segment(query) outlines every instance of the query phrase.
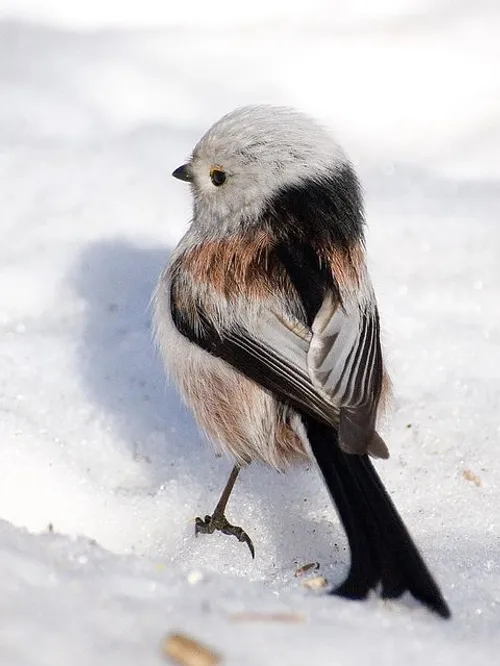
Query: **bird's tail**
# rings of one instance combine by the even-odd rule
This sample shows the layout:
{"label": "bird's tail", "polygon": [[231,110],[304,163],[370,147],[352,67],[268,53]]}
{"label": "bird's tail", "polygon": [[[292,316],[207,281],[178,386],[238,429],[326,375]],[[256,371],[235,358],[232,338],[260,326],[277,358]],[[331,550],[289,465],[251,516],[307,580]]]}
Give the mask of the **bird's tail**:
{"label": "bird's tail", "polygon": [[343,453],[339,446],[337,432],[332,428],[322,424],[310,417],[304,415],[304,423],[311,448],[336,507],[347,536],[351,553],[351,563],[348,577],[333,593],[347,598],[358,599],[365,598],[370,590],[380,585],[382,598],[396,598],[408,590],[413,596],[444,618],[450,617],[450,611],[436,583],[431,575],[368,456]]}

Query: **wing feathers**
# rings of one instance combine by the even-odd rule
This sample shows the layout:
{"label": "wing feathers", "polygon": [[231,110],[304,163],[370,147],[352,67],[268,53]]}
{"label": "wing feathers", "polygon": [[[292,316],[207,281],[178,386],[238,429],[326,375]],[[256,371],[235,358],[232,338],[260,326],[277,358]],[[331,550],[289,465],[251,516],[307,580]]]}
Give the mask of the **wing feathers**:
{"label": "wing feathers", "polygon": [[380,394],[382,378],[382,363],[379,339],[379,321],[375,303],[370,307],[362,308],[358,301],[348,301],[342,305],[336,305],[331,299],[324,302],[319,318],[318,326],[313,325],[313,335],[308,356],[309,373],[316,389],[340,409],[340,444],[345,451],[359,453],[369,451],[380,457],[388,457],[388,451],[380,438],[374,438],[376,414]]}

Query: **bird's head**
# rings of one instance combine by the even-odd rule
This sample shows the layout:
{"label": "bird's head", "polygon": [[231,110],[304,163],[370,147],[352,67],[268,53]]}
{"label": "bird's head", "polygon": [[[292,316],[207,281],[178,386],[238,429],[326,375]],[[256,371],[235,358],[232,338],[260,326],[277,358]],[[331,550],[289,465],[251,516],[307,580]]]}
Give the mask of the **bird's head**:
{"label": "bird's head", "polygon": [[[314,207],[319,202],[323,208],[329,206],[330,198],[335,199],[337,187],[354,188],[354,198],[360,201],[358,184],[350,165],[341,149],[329,131],[305,114],[289,108],[263,105],[239,108],[223,117],[213,125],[197,144],[188,162],[174,171],[172,176],[190,182],[194,199],[193,225],[212,234],[225,234],[237,231],[259,221],[268,209],[285,201],[287,193],[294,192],[294,202],[303,208],[302,213],[306,214],[309,205],[311,215],[315,214]],[[285,217],[290,211],[281,203],[282,212]],[[346,173],[352,178],[346,180]]]}

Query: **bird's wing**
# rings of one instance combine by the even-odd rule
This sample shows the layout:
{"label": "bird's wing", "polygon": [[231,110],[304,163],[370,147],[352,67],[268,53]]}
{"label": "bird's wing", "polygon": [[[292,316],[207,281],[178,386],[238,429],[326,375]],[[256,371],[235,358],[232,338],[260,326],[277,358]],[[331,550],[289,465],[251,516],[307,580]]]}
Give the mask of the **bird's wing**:
{"label": "bird's wing", "polygon": [[387,447],[375,431],[375,425],[378,405],[382,389],[383,367],[378,310],[369,280],[366,275],[361,298],[347,295],[340,304],[328,292],[312,325],[312,336],[307,357],[308,372],[315,389],[326,399],[340,407],[339,430],[340,441],[345,450],[360,453],[368,451],[379,457],[388,457]]}
{"label": "bird's wing", "polygon": [[212,354],[224,360],[242,373],[296,408],[338,428],[342,449],[352,453],[370,453],[379,457],[388,457],[387,448],[375,431],[375,419],[382,375],[382,367],[377,308],[364,308],[358,303],[338,305],[332,293],[328,292],[310,328],[280,309],[276,301],[271,301],[254,316],[239,316],[238,324],[222,326],[216,324],[198,303],[196,323],[178,307],[173,299],[171,304],[174,321],[178,329],[191,340]]}

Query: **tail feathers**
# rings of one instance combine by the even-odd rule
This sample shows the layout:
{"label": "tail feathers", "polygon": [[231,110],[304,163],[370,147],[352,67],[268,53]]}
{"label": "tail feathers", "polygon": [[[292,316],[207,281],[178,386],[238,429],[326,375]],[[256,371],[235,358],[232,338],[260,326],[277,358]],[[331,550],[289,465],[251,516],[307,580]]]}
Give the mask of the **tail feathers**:
{"label": "tail feathers", "polygon": [[348,577],[334,593],[352,599],[364,599],[371,589],[380,584],[382,598],[397,598],[407,590],[417,599],[444,618],[450,617],[450,611],[436,583],[431,575],[368,456],[344,453],[340,448],[337,431],[316,421],[310,417],[304,416],[304,422],[311,448],[339,514],[347,536],[351,553],[351,564]]}

